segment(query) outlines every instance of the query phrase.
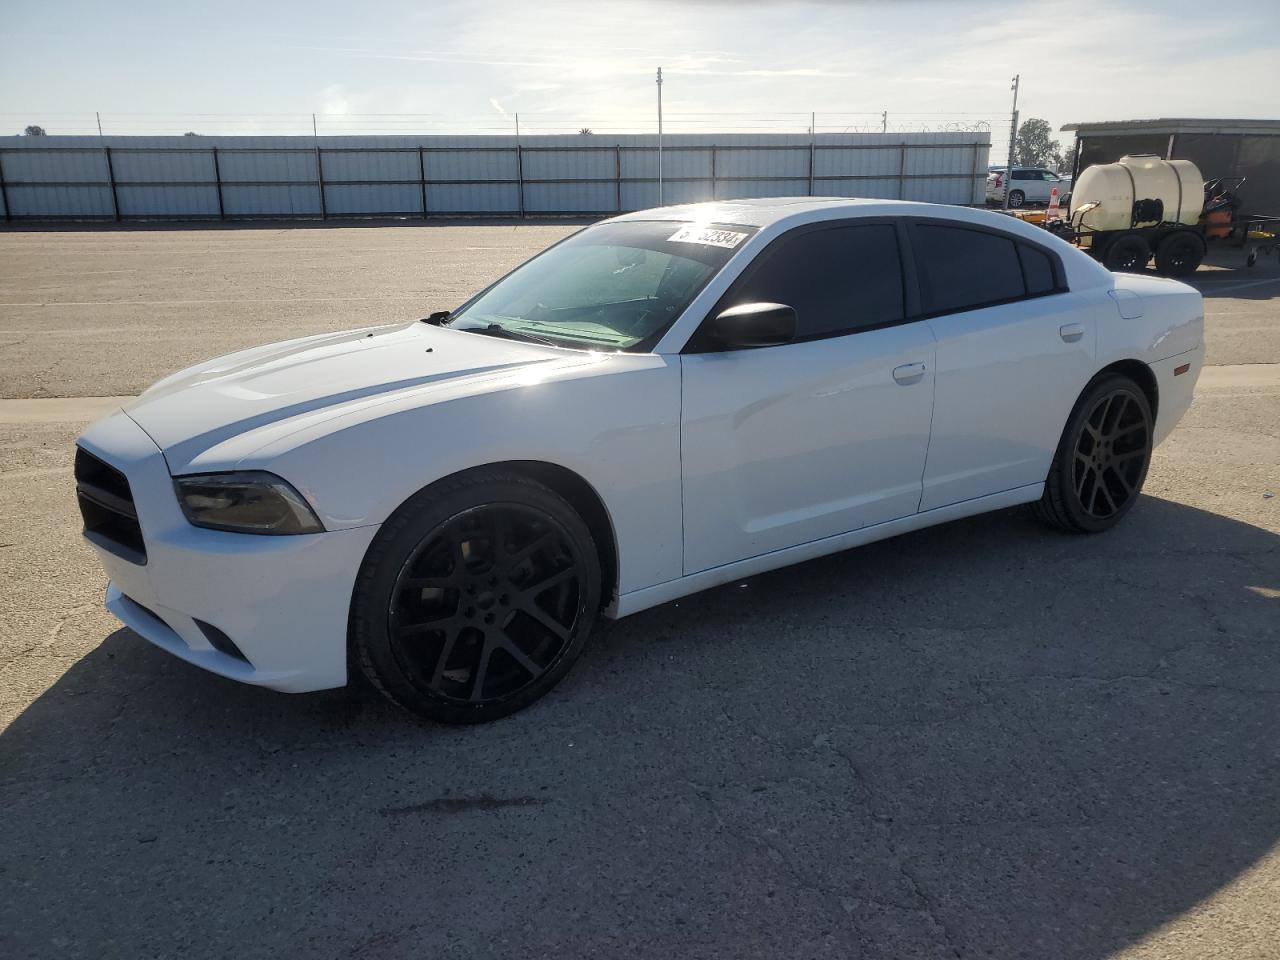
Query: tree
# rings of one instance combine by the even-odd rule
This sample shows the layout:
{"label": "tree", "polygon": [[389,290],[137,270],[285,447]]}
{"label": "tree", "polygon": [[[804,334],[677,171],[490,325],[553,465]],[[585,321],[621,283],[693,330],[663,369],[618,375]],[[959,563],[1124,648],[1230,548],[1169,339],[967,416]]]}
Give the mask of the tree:
{"label": "tree", "polygon": [[1029,118],[1020,125],[1015,142],[1015,163],[1020,166],[1048,167],[1056,170],[1063,162],[1059,141],[1051,139],[1052,129],[1047,121],[1037,118]]}
{"label": "tree", "polygon": [[584,127],[579,130],[579,134],[585,136],[594,134],[593,133],[592,129],[588,127]]}
{"label": "tree", "polygon": [[195,137],[200,135],[193,131],[188,131],[183,134],[184,137]]}
{"label": "tree", "polygon": [[29,136],[45,136],[46,132],[44,128],[38,125],[33,124],[26,127],[24,131],[24,135]]}

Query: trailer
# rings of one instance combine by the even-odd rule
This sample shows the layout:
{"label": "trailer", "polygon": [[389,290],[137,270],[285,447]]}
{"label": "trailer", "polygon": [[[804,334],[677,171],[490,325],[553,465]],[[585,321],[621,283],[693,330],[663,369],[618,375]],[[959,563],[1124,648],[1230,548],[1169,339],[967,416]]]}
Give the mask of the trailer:
{"label": "trailer", "polygon": [[1260,256],[1267,255],[1274,255],[1280,261],[1280,217],[1250,217],[1245,219],[1244,234],[1244,245],[1247,249],[1246,266],[1250,268],[1255,266]]}
{"label": "trailer", "polygon": [[1068,219],[1038,218],[1040,225],[1086,251],[1111,271],[1142,272],[1154,257],[1157,272],[1164,276],[1183,277],[1194,273],[1203,260],[1211,241],[1234,241],[1247,249],[1246,262],[1252,268],[1260,255],[1280,254],[1280,217],[1259,215],[1241,216],[1238,195],[1244,178],[1218,178],[1204,182],[1195,164],[1186,160],[1165,160],[1153,155],[1124,156],[1118,163],[1093,165],[1082,172],[1073,188]]}

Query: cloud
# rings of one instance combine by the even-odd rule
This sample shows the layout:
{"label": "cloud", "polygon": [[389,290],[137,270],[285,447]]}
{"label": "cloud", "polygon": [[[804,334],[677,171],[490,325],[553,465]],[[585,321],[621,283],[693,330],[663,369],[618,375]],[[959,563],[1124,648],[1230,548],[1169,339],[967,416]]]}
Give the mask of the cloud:
{"label": "cloud", "polygon": [[350,102],[342,85],[331,85],[322,89],[320,94],[321,102],[321,108],[319,112],[326,115],[344,115],[350,113]]}
{"label": "cloud", "polygon": [[790,68],[788,69],[762,69],[723,71],[703,71],[701,75],[720,76],[757,77],[827,78],[851,78],[858,74],[811,68]]}
{"label": "cloud", "polygon": [[[13,56],[0,63],[10,110],[81,111],[113,107],[137,112],[181,109],[248,117],[269,112],[332,116],[332,128],[373,133],[374,114],[414,114],[426,129],[497,130],[518,114],[572,130],[589,125],[598,131],[650,129],[655,121],[655,68],[664,67],[664,103],[677,129],[804,129],[813,110],[821,130],[870,124],[886,109],[892,124],[951,122],[968,113],[991,123],[994,138],[1006,136],[1010,76],[1022,74],[1021,114],[1062,122],[1165,115],[1275,115],[1275,94],[1267,84],[1239,78],[1267,76],[1280,55],[1280,7],[1275,0],[1238,0],[1233,16],[1204,19],[1193,0],[1128,0],[1124,4],[1090,5],[1085,15],[1047,0],[1026,0],[1013,7],[996,0],[877,2],[822,0],[546,0],[542,2],[435,0],[430,4],[396,4],[375,19],[350,6],[317,26],[264,12],[262,28],[244,36],[213,24],[214,35],[244,45],[244,68],[227,74],[217,43],[195,44],[158,20],[121,33],[123,52],[51,43],[27,53],[43,58],[37,71]],[[150,85],[129,71],[143,64],[154,75],[167,57],[183,60],[165,85]],[[59,26],[44,14],[28,26],[37,33]],[[72,78],[51,87],[46,77],[57,74]]]}

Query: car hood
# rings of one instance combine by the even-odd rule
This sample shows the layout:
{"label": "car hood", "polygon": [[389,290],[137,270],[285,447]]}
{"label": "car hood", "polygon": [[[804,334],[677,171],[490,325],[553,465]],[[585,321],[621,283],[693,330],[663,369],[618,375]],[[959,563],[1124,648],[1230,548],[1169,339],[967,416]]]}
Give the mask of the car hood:
{"label": "car hood", "polygon": [[469,380],[478,385],[495,376],[535,366],[577,365],[587,356],[583,352],[507,340],[415,323],[406,327],[376,328],[315,336],[246,350],[203,363],[159,381],[124,409],[164,452],[172,471],[182,473],[200,454],[233,437],[332,411],[335,416],[352,405],[403,391],[416,391],[428,403],[434,390]]}

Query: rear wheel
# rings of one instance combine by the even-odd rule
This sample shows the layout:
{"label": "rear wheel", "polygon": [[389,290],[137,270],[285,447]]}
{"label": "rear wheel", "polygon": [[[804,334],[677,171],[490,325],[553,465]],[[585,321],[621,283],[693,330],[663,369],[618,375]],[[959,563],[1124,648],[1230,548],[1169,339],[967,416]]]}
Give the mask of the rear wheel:
{"label": "rear wheel", "polygon": [[1139,272],[1145,268],[1151,257],[1151,250],[1146,240],[1138,234],[1128,233],[1115,238],[1107,247],[1103,255],[1103,262],[1107,269],[1117,272]]}
{"label": "rear wheel", "polygon": [[1025,195],[1023,191],[1019,190],[1013,190],[1009,192],[1008,202],[1009,208],[1021,208],[1025,202]]}
{"label": "rear wheel", "polygon": [[1146,395],[1134,381],[1120,374],[1101,374],[1086,388],[1067,422],[1046,481],[1044,493],[1034,509],[1047,524],[1069,532],[1094,533],[1110,529],[1131,509],[1140,492],[1149,466],[1153,437],[1153,416]]}
{"label": "rear wheel", "polygon": [[588,527],[568,503],[551,489],[517,474],[486,471],[428,488],[400,508],[375,538],[358,579],[352,607],[350,638],[360,667],[378,689],[398,704],[429,718],[450,723],[476,723],[514,713],[548,692],[565,674],[583,649],[599,606],[601,577],[598,556]]}
{"label": "rear wheel", "polygon": [[1181,277],[1190,275],[1197,270],[1205,254],[1205,245],[1199,236],[1189,231],[1178,231],[1166,236],[1157,248],[1155,260],[1158,272],[1163,275],[1171,277]]}

